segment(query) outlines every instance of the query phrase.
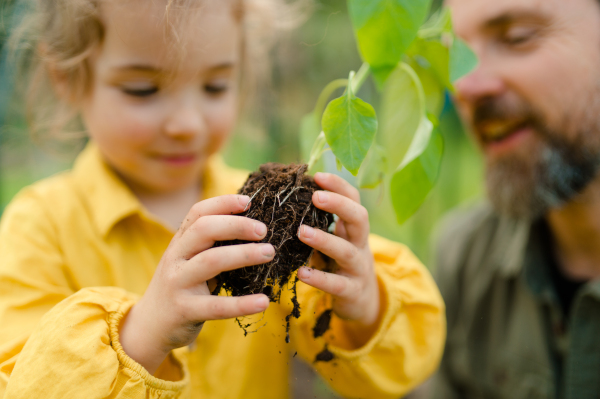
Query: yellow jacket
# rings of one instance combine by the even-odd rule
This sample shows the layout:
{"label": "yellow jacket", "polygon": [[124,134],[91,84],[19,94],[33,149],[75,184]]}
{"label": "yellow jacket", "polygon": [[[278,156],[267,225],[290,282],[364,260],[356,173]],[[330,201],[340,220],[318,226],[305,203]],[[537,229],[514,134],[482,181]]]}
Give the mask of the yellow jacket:
{"label": "yellow jacket", "polygon": [[[0,224],[0,398],[288,398],[288,363],[292,352],[311,363],[327,341],[335,360],[312,365],[332,387],[346,397],[375,398],[397,398],[423,380],[436,369],[441,356],[445,334],[444,304],[428,272],[406,247],[375,236],[370,240],[380,281],[384,289],[384,314],[378,330],[362,348],[353,351],[342,331],[333,323],[332,332],[314,340],[311,330],[327,299],[325,294],[302,283],[297,287],[303,315],[292,324],[290,345],[285,343],[284,317],[290,312],[289,296],[282,298],[281,304],[272,304],[256,327],[265,326],[246,337],[234,320],[207,321],[194,346],[176,350],[154,377],[127,355],[119,344],[118,328],[120,320],[146,289],[173,233],[149,214],[135,197],[103,161],[96,147],[90,144],[78,158],[73,170],[39,182],[23,190],[6,209]],[[226,167],[217,156],[210,160],[204,179],[206,198],[236,192],[246,178],[246,173]]]}

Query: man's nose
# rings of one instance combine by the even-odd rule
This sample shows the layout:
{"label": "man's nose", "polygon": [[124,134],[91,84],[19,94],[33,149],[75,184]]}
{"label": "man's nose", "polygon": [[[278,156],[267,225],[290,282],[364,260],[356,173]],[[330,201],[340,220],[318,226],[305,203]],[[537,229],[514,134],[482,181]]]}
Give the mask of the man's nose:
{"label": "man's nose", "polygon": [[164,129],[166,134],[174,138],[187,139],[202,133],[206,127],[204,117],[201,108],[200,101],[195,99],[188,95],[187,98],[183,98],[173,104],[172,110],[165,124]]}
{"label": "man's nose", "polygon": [[472,72],[458,80],[455,85],[457,99],[461,102],[474,103],[484,98],[499,96],[505,89],[505,84],[500,75],[485,64],[481,62]]}

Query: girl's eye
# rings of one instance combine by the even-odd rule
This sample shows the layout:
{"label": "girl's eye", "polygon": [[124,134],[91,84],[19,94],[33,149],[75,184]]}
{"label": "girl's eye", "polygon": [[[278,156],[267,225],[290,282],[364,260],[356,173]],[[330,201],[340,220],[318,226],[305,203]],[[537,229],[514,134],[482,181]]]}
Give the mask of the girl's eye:
{"label": "girl's eye", "polygon": [[214,82],[216,83],[211,83],[204,85],[204,89],[207,93],[217,95],[215,94],[220,94],[226,92],[229,88],[229,86],[227,82]]}
{"label": "girl's eye", "polygon": [[136,97],[147,97],[152,95],[158,92],[158,87],[154,86],[149,86],[147,87],[122,87],[122,89],[121,89],[125,94]]}

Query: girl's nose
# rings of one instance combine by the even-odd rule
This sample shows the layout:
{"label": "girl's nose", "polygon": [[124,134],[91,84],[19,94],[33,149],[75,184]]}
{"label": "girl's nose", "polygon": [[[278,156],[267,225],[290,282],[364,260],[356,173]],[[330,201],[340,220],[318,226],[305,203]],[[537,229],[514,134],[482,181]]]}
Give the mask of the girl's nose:
{"label": "girl's nose", "polygon": [[198,102],[191,99],[187,99],[183,101],[179,101],[173,106],[172,111],[167,120],[164,127],[164,130],[166,134],[174,138],[179,138],[183,139],[188,138],[202,134],[206,128],[204,117]]}

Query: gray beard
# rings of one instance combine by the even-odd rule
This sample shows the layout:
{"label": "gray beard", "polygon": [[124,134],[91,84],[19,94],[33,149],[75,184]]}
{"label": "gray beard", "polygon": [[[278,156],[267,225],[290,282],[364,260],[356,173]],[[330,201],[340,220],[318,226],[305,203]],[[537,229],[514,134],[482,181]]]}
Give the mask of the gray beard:
{"label": "gray beard", "polygon": [[574,198],[594,179],[600,168],[600,154],[591,152],[585,148],[568,148],[564,142],[559,146],[546,143],[538,155],[528,159],[514,159],[517,157],[508,157],[497,162],[488,168],[486,180],[488,195],[492,204],[498,212],[512,218],[532,220],[536,219],[547,213],[549,209],[560,207]]}

